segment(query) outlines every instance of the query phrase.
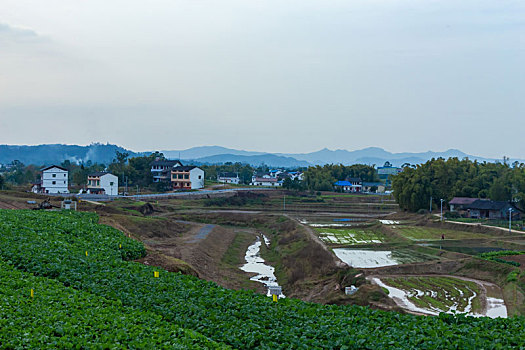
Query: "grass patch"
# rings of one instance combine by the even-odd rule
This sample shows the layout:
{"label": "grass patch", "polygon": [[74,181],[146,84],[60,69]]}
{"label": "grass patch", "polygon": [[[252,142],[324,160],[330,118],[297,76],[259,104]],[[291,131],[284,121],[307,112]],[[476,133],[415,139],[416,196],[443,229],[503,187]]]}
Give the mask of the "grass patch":
{"label": "grass patch", "polygon": [[224,264],[233,267],[237,267],[244,264],[244,256],[247,246],[254,241],[254,237],[251,233],[241,231],[241,232],[236,233],[235,237],[225,253],[220,261]]}
{"label": "grass patch", "polygon": [[443,234],[446,240],[450,240],[480,238],[488,238],[490,237],[484,234],[453,230],[449,229],[436,228],[432,227],[414,226],[400,226],[392,225],[390,228],[399,234],[409,239],[417,241],[432,240],[441,240]]}

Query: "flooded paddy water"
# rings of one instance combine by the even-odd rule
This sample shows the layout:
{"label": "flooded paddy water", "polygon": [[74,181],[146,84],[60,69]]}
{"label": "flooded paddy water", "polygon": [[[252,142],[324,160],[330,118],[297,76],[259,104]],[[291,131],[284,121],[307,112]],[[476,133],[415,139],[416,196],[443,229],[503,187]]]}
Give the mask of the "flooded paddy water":
{"label": "flooded paddy water", "polygon": [[386,250],[357,249],[347,248],[337,248],[332,250],[338,258],[349,266],[357,268],[373,268],[411,263],[428,261],[436,258],[432,256],[408,249]]}
{"label": "flooded paddy water", "polygon": [[354,245],[359,244],[382,243],[384,240],[384,236],[381,234],[372,230],[364,228],[345,229],[323,228],[315,228],[315,230],[322,241],[326,243]]}
{"label": "flooded paddy water", "polygon": [[494,318],[499,317],[507,317],[507,309],[501,294],[501,290],[496,286],[487,282],[448,276],[391,276],[377,277],[369,276],[367,280],[387,290],[389,295],[399,307],[412,312],[430,315],[437,315],[442,312],[449,313],[463,313],[467,315],[477,317],[486,316]]}
{"label": "flooded paddy water", "polygon": [[[250,279],[250,280],[264,284],[266,287],[279,286],[277,279],[274,273],[276,268],[266,264],[264,259],[260,256],[260,252],[262,241],[258,235],[256,241],[248,247],[245,257],[246,262],[240,269],[246,272],[257,274]],[[271,241],[263,234],[263,239],[266,246],[269,247]],[[283,298],[286,296],[282,293],[278,298]],[[270,296],[269,288],[266,295]]]}
{"label": "flooded paddy water", "polygon": [[420,243],[419,245],[433,248],[471,255],[476,255],[489,252],[507,250],[503,247],[495,246],[488,242],[484,242],[477,240],[467,241],[469,240],[458,240],[456,241],[445,241],[437,243]]}

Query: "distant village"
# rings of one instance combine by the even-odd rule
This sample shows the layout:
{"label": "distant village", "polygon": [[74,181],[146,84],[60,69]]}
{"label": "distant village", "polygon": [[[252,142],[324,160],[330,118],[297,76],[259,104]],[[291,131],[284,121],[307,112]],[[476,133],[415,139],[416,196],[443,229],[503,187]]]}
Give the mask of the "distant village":
{"label": "distant village", "polygon": [[[217,171],[222,167],[216,166],[215,176],[206,178],[205,166],[185,165],[179,160],[171,160],[161,157],[157,157],[148,164],[148,175],[152,184],[158,185],[162,192],[191,191],[219,185],[263,187],[268,188],[299,189],[306,189],[305,182],[305,170],[271,169],[260,171],[253,168],[251,178],[241,177],[238,171]],[[460,217],[478,219],[506,219],[510,215],[520,218],[522,212],[512,203],[505,201],[496,201],[484,198],[455,197],[446,204],[449,208],[449,215]],[[392,194],[392,178],[404,171],[405,167],[396,167],[387,162],[382,166],[373,168],[375,181],[365,181],[361,177],[347,176],[338,179],[329,185],[325,184],[323,190],[356,194]],[[87,178],[82,186],[75,186],[74,194],[81,194],[113,197],[121,195],[128,195],[127,176],[120,177],[106,169],[87,173]],[[50,195],[71,194],[69,169],[61,165],[50,165],[39,170],[38,181],[32,182],[30,191],[36,194],[46,194]],[[18,165],[16,161],[11,164],[0,166],[0,174],[8,172]]]}
{"label": "distant village", "polygon": [[[164,184],[166,191],[197,190],[205,188],[206,171],[195,165],[185,165],[179,160],[172,160],[161,158],[157,158],[150,163],[150,174],[153,184]],[[250,179],[241,179],[239,172],[231,171],[217,172],[216,178],[210,179],[219,184],[256,186],[257,187],[286,187],[288,182],[303,182],[305,178],[303,170],[290,170],[282,169],[268,169],[268,171],[260,171],[254,170]],[[402,168],[395,167],[387,162],[384,166],[376,168],[379,181],[365,181],[357,177],[347,177],[339,179],[332,184],[334,191],[349,193],[387,193],[390,186],[390,176],[401,172]],[[39,170],[39,179],[31,184],[32,193],[49,194],[71,194],[69,169],[61,165],[50,165]],[[122,189],[125,181],[123,177],[113,174],[107,168],[101,171],[95,171],[87,174],[87,179],[81,188],[79,193],[113,196],[123,194]],[[5,173],[16,167],[16,163],[0,166]]]}

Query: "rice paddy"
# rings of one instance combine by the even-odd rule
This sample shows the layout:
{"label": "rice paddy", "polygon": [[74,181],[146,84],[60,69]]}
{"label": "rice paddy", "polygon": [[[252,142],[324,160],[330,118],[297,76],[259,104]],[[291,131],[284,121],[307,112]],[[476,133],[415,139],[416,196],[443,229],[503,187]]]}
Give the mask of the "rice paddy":
{"label": "rice paddy", "polygon": [[337,248],[333,250],[336,256],[342,261],[348,265],[355,268],[374,268],[386,266],[398,265],[417,262],[421,262],[436,259],[436,257],[425,254],[409,249],[383,250],[360,249],[344,248]]}
{"label": "rice paddy", "polygon": [[484,234],[462,231],[446,229],[437,228],[433,227],[413,226],[391,226],[391,229],[397,233],[405,237],[414,241],[440,240],[443,238],[447,240],[454,239],[452,240],[462,239],[485,238],[491,238]]}
{"label": "rice paddy", "polygon": [[463,313],[473,316],[506,317],[507,315],[506,307],[503,301],[499,298],[489,297],[484,300],[485,296],[479,283],[473,281],[451,277],[439,276],[434,277],[426,276],[398,276],[392,277],[373,278],[371,281],[388,290],[391,297],[402,307],[412,311],[435,315],[441,312],[450,313]]}
{"label": "rice paddy", "polygon": [[380,233],[373,230],[356,228],[352,229],[344,229],[328,228],[325,227],[321,228],[313,228],[318,234],[319,238],[326,243],[332,244],[351,245],[381,243],[385,241],[385,237]]}

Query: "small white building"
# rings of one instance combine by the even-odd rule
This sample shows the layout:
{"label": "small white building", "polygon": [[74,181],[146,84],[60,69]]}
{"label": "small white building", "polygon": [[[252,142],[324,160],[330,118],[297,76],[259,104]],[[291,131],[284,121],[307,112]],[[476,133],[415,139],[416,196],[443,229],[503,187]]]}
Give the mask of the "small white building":
{"label": "small white building", "polygon": [[41,169],[42,174],[41,176],[42,180],[41,185],[39,189],[40,193],[56,194],[65,193],[69,193],[68,182],[68,170],[59,166],[54,165]]}
{"label": "small white building", "polygon": [[171,182],[173,190],[184,189],[197,189],[204,188],[204,171],[196,166],[177,166],[172,168],[171,173]]}
{"label": "small white building", "polygon": [[239,184],[240,180],[238,173],[228,172],[224,172],[226,173],[219,173],[217,177],[217,181],[221,183],[238,184]]}
{"label": "small white building", "polygon": [[280,181],[276,178],[267,177],[269,178],[264,177],[260,178],[261,177],[252,177],[252,180],[251,185],[254,186],[278,187],[282,186],[282,181]]}
{"label": "small white building", "polygon": [[91,194],[104,194],[112,196],[114,195],[118,195],[118,177],[110,173],[106,172],[96,172],[88,174],[87,185],[87,192]]}

